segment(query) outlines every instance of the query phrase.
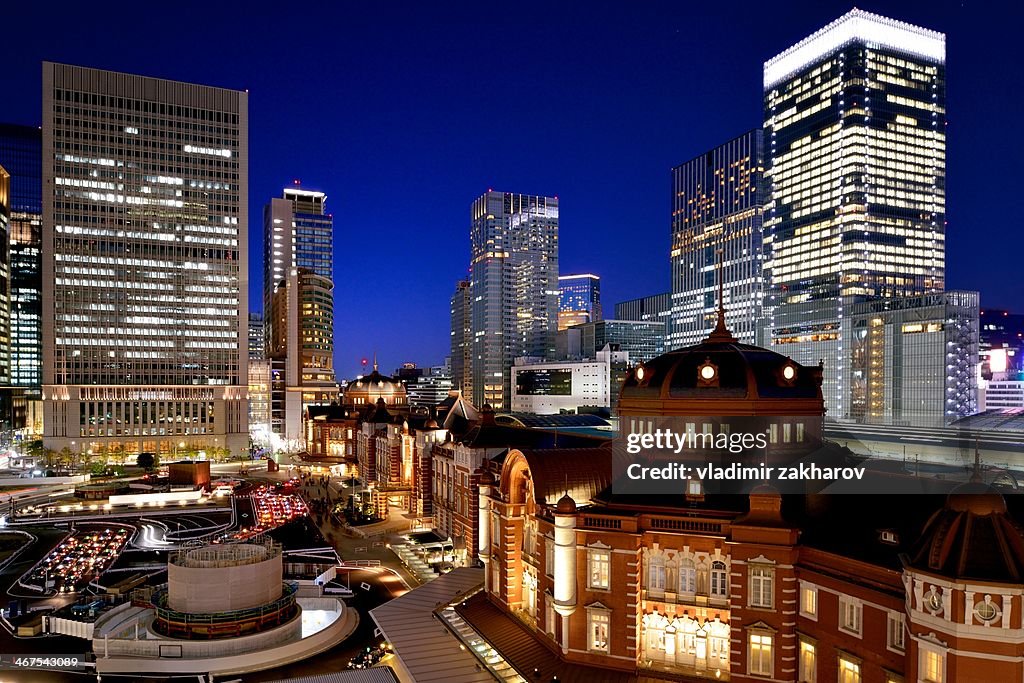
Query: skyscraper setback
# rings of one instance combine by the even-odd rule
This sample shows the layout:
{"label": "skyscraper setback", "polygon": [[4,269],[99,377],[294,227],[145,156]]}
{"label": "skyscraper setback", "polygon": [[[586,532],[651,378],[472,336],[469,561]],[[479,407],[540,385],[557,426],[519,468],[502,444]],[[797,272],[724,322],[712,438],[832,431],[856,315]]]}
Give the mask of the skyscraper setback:
{"label": "skyscraper setback", "polygon": [[490,190],[473,202],[471,209],[471,308],[473,401],[478,405],[490,404],[497,410],[510,405],[510,370],[515,358],[520,356],[549,357],[553,356],[559,302],[558,277],[558,234],[559,206],[557,197],[534,196]]}
{"label": "skyscraper setback", "polygon": [[766,198],[763,180],[764,160],[763,132],[757,128],[674,168],[672,174],[673,193],[671,270],[672,288],[672,317],[668,332],[670,349],[702,342],[715,326],[717,311],[717,272],[720,263],[725,308],[734,334],[741,342],[756,344],[762,312],[763,283],[762,264],[762,214]]}
{"label": "skyscraper setback", "polygon": [[559,289],[559,295],[558,330],[564,330],[573,325],[599,321],[603,319],[600,291],[600,276],[588,274],[560,275],[558,279]]}
{"label": "skyscraper setback", "polygon": [[851,343],[842,330],[852,304],[864,300],[915,296],[944,289],[945,147],[945,38],[943,34],[855,9],[764,64],[765,129],[771,197],[765,220],[766,273],[770,282],[768,343],[805,365],[829,358],[831,368],[825,375],[824,396],[831,416],[842,418],[850,413],[851,355]]}
{"label": "skyscraper setback", "polygon": [[134,453],[172,451],[181,443],[200,448],[228,448],[235,454],[248,449],[246,408],[248,143],[247,94],[237,91],[53,63],[43,63],[43,281],[52,285],[43,289],[45,446],[58,450]]}
{"label": "skyscraper setback", "polygon": [[307,405],[328,403],[337,398],[337,388],[333,367],[333,216],[326,212],[326,196],[325,192],[302,189],[297,183],[283,190],[283,197],[271,199],[264,209],[264,317],[267,327],[267,356],[271,360],[272,374],[280,379],[272,382],[271,397],[271,428],[288,441],[302,440],[302,414]]}

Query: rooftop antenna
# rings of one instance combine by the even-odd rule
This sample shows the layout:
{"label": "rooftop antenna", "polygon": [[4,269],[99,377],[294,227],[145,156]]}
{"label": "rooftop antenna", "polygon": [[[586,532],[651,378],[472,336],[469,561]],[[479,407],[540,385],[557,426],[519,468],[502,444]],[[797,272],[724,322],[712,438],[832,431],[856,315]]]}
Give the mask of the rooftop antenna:
{"label": "rooftop antenna", "polygon": [[717,324],[715,328],[708,337],[708,341],[725,342],[735,342],[736,340],[726,326],[724,300],[724,279],[722,259],[724,251],[720,248],[716,250],[716,271],[718,294]]}
{"label": "rooftop antenna", "polygon": [[376,350],[374,352],[373,369],[375,373],[378,369],[378,366]]}

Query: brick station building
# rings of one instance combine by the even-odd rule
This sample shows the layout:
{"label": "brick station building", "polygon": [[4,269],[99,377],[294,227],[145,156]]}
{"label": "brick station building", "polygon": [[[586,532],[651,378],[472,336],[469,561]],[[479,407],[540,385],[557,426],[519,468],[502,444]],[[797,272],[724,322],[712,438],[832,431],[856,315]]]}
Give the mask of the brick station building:
{"label": "brick station building", "polygon": [[[946,493],[910,496],[856,495],[781,495],[766,486],[741,495],[705,493],[687,486],[677,495],[617,495],[612,492],[612,448],[509,449],[496,480],[489,467],[479,470],[477,552],[485,568],[484,590],[463,604],[459,613],[525,677],[531,680],[707,680],[866,683],[1024,680],[1024,534],[1007,505],[1018,503],[984,482],[978,465],[971,480]],[[704,343],[670,352],[633,369],[623,385],[620,418],[669,415],[736,416],[770,414],[805,423],[810,433],[823,416],[821,367],[804,367],[772,351],[736,342],[720,317],[718,328]]]}

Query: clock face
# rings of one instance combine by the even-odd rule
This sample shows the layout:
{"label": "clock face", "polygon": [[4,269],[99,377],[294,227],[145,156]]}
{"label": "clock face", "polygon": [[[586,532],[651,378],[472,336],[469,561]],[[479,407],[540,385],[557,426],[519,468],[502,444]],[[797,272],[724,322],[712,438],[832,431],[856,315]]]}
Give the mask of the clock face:
{"label": "clock face", "polygon": [[710,365],[705,365],[701,367],[700,372],[701,376],[704,380],[709,381],[713,379],[715,375],[715,369]]}

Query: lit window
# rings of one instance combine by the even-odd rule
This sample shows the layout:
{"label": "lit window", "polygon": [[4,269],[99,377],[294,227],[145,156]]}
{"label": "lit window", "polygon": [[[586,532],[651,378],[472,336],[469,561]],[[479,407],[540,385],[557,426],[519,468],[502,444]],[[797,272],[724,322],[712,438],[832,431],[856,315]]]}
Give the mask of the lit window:
{"label": "lit window", "polygon": [[904,614],[896,612],[889,612],[887,621],[888,643],[889,647],[896,650],[903,651],[905,647],[904,642]]}
{"label": "lit window", "polygon": [[800,615],[816,620],[817,615],[818,590],[817,585],[802,583],[800,593]]}
{"label": "lit window", "polygon": [[926,681],[929,683],[945,683],[945,654],[938,651],[929,649],[922,649],[920,652],[920,674],[922,681]]}
{"label": "lit window", "polygon": [[610,585],[610,550],[602,549],[590,549],[588,552],[588,588],[607,590]]}
{"label": "lit window", "polygon": [[773,568],[755,565],[750,567],[750,591],[749,604],[754,607],[771,608],[773,605],[773,585],[774,573]]}
{"label": "lit window", "polygon": [[601,652],[609,652],[610,613],[606,610],[602,609],[588,609],[588,621],[589,641],[588,646],[590,650]]}
{"label": "lit window", "polygon": [[551,595],[545,595],[545,632],[554,639],[555,633],[556,614],[554,607],[553,599]]}
{"label": "lit window", "polygon": [[773,635],[752,633],[750,636],[749,663],[748,669],[749,673],[753,675],[772,676],[773,672]]}
{"label": "lit window", "polygon": [[816,679],[816,647],[814,643],[804,640],[800,640],[800,654],[799,661],[798,680],[803,683],[815,683]]}
{"label": "lit window", "polygon": [[846,596],[840,596],[839,601],[839,628],[844,631],[859,636],[861,635],[861,627],[862,605],[857,601]]}
{"label": "lit window", "polygon": [[859,662],[840,656],[839,661],[839,668],[838,683],[861,683],[861,667]]}
{"label": "lit window", "polygon": [[545,547],[545,575],[551,578],[554,574],[554,543],[553,539],[549,537],[545,537],[544,545]]}

